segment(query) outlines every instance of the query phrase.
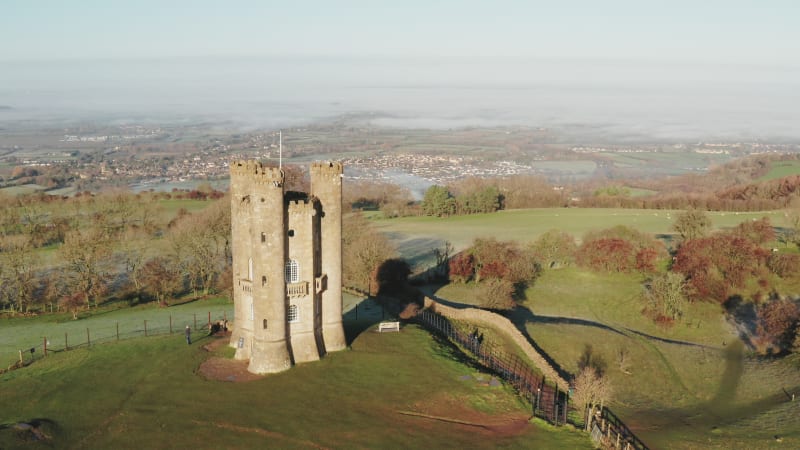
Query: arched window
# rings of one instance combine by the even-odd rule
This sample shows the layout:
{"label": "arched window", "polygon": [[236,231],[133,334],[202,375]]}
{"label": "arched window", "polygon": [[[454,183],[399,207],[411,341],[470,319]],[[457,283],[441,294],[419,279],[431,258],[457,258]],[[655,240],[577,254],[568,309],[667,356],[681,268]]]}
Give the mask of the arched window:
{"label": "arched window", "polygon": [[289,307],[287,313],[287,318],[288,322],[298,322],[299,320],[298,308],[297,305],[289,305]]}
{"label": "arched window", "polygon": [[248,261],[248,280],[253,280],[253,260],[251,257]]}
{"label": "arched window", "polygon": [[285,269],[285,279],[286,283],[295,283],[299,281],[299,266],[296,260],[290,260],[286,262]]}

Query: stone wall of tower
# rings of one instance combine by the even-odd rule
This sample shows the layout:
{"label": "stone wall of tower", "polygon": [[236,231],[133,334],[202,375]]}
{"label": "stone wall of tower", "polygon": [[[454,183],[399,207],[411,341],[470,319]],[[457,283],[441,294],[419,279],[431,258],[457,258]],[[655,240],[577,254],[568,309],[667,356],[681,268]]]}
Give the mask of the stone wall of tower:
{"label": "stone wall of tower", "polygon": [[321,295],[322,317],[322,332],[325,350],[329,352],[341,350],[347,347],[342,321],[342,189],[343,167],[341,163],[335,162],[316,162],[310,166],[311,194],[319,200],[322,206],[321,229],[321,270],[327,279],[326,286]]}
{"label": "stone wall of tower", "polygon": [[314,199],[292,201],[288,202],[288,229],[286,235],[288,259],[297,263],[298,273],[298,281],[291,283],[287,280],[287,294],[289,307],[296,312],[294,319],[288,323],[291,353],[296,363],[319,360],[321,354],[317,337],[320,333],[319,319],[322,312],[317,308],[319,295],[314,288],[314,281],[319,275],[319,215],[319,203]]}
{"label": "stone wall of tower", "polygon": [[[232,214],[232,223],[238,223],[234,229],[240,233],[234,235],[234,260],[237,261],[233,274],[239,273],[239,277],[250,278],[252,306],[247,304],[247,296],[242,294],[240,298],[244,305],[237,305],[234,333],[238,340],[244,338],[244,345],[237,349],[237,359],[249,358],[248,371],[255,373],[273,373],[288,369],[292,364],[287,344],[286,309],[286,286],[282,276],[286,257],[285,235],[286,213],[284,206],[284,175],[281,170],[250,162],[236,162],[231,167],[231,194],[241,198],[240,208],[246,208],[250,214]],[[248,272],[252,259],[252,275]],[[233,180],[242,177],[241,181]]]}
{"label": "stone wall of tower", "polygon": [[[341,261],[341,190],[342,166],[338,163],[316,163],[311,166],[312,195],[287,193],[284,188],[284,174],[280,169],[267,167],[258,162],[243,162],[231,163],[231,216],[235,317],[232,330],[231,346],[236,348],[235,359],[249,359],[248,371],[255,373],[273,373],[288,369],[293,363],[317,360],[328,351],[342,350],[346,345],[342,322]],[[292,260],[297,268],[297,279],[286,279],[286,266]]]}

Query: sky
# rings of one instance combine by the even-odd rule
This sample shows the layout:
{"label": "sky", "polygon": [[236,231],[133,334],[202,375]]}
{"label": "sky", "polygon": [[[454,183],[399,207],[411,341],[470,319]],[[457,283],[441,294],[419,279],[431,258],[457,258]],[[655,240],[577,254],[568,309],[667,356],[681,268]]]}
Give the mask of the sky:
{"label": "sky", "polygon": [[56,0],[3,0],[0,18],[0,60],[110,59],[198,57],[242,57],[463,58],[489,57],[646,60],[781,65],[800,62],[800,2],[792,0],[690,0],[608,0],[516,1],[430,0],[378,1],[338,0],[319,1],[101,0],[66,1]]}
{"label": "sky", "polygon": [[796,126],[800,112],[800,0],[576,0],[542,1],[406,0],[402,1],[108,0],[0,0],[0,115],[28,120],[104,114],[214,114],[263,127],[354,112],[377,111],[394,116],[380,124],[438,127],[515,124],[537,126],[576,123],[661,136],[800,136]]}

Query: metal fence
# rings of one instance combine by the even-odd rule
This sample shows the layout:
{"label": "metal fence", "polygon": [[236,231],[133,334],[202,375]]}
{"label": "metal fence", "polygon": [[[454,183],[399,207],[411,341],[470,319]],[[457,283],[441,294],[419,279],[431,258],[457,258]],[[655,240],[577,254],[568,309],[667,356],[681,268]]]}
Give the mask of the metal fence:
{"label": "metal fence", "polygon": [[66,351],[106,343],[135,338],[173,334],[183,334],[187,324],[192,331],[198,337],[211,331],[212,325],[228,320],[227,311],[222,311],[213,313],[209,311],[205,314],[173,315],[152,320],[143,320],[139,322],[109,322],[104,325],[96,325],[77,332],[73,330],[42,337],[40,341],[31,343],[19,349],[15,355],[0,367],[0,373],[27,365],[48,355],[48,353]]}

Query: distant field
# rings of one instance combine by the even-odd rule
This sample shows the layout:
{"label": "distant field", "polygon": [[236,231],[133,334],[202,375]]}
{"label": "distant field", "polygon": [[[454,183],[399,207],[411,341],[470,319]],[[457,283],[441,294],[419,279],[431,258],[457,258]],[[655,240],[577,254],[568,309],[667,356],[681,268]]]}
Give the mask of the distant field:
{"label": "distant field", "polygon": [[14,186],[0,189],[0,193],[2,193],[11,196],[31,194],[37,192],[46,190],[46,188],[42,186],[34,184],[25,184],[27,185]]}
{"label": "distant field", "polygon": [[531,164],[535,168],[549,172],[572,173],[591,173],[598,167],[594,161],[582,160],[577,160],[575,161],[537,161]]}
{"label": "distant field", "polygon": [[629,192],[629,196],[632,197],[640,197],[649,196],[658,193],[658,191],[648,189],[638,188],[632,188],[628,187]]}
{"label": "distant field", "polygon": [[[661,210],[583,208],[540,208],[536,209],[508,210],[490,214],[482,214],[444,218],[426,217],[412,217],[372,221],[377,230],[386,234],[398,247],[403,256],[417,263],[428,256],[434,247],[441,246],[444,241],[449,241],[458,250],[468,247],[476,237],[494,237],[501,240],[517,240],[523,242],[531,242],[544,232],[553,229],[563,230],[579,238],[588,231],[608,228],[617,225],[627,225],[648,233],[670,236],[674,233],[671,229],[677,211]],[[713,212],[709,215],[715,228],[731,227],[747,220],[769,217],[774,226],[782,226],[784,219],[781,211],[747,213]]]}
{"label": "distant field", "polygon": [[202,200],[180,199],[170,199],[166,200],[160,200],[159,205],[164,209],[164,213],[171,217],[173,217],[180,208],[186,209],[189,213],[200,211],[204,209],[217,200]]}
{"label": "distant field", "polygon": [[709,167],[715,165],[722,164],[732,159],[730,156],[721,154],[702,154],[694,152],[659,152],[625,153],[610,152],[604,154],[613,160],[616,165],[623,168],[639,168],[664,174],[677,174],[700,170],[705,170]]}
{"label": "distant field", "polygon": [[777,162],[773,163],[768,173],[756,180],[758,181],[767,181],[793,175],[800,175],[800,161],[785,161],[781,162]]}

